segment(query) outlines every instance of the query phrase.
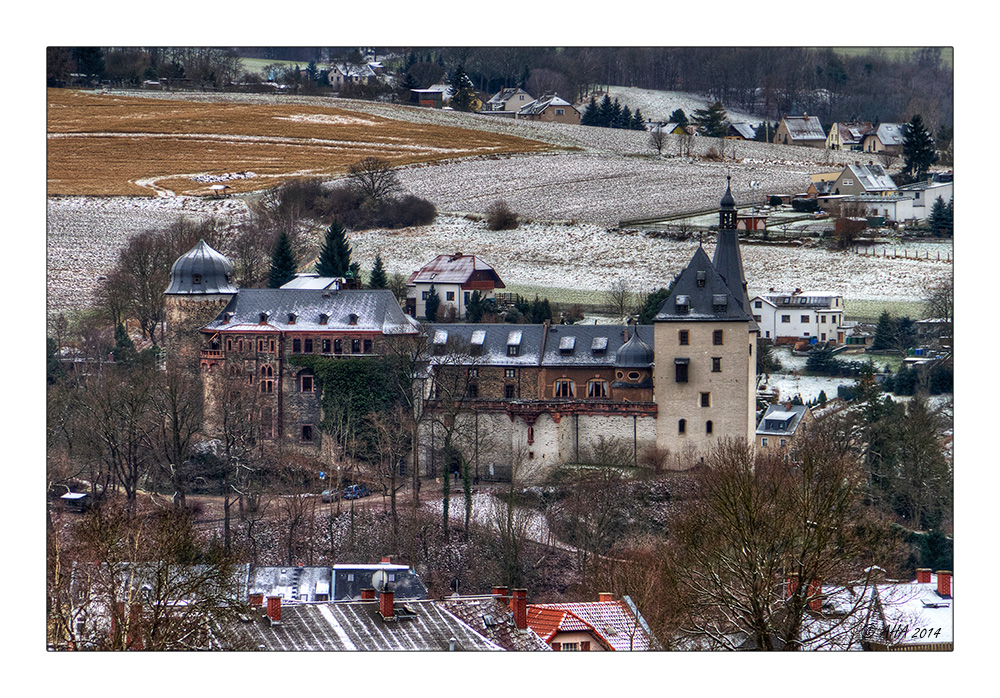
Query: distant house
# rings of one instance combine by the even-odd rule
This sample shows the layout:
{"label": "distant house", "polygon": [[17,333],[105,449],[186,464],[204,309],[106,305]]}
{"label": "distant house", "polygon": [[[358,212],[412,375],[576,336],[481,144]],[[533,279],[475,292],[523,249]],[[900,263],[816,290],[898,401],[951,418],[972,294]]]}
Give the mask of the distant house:
{"label": "distant house", "polygon": [[789,116],[783,117],[776,131],[772,143],[786,145],[794,145],[818,148],[825,148],[827,137],[818,118],[807,114],[800,116]]}
{"label": "distant house", "polygon": [[865,648],[874,651],[952,651],[954,647],[954,580],[952,572],[943,570],[934,573],[929,568],[918,568],[913,582],[879,583],[875,587],[878,602],[875,608],[879,622],[869,624],[881,630],[877,633],[869,633]]}
{"label": "distant house", "polygon": [[349,85],[365,85],[378,76],[370,65],[359,65],[361,66],[342,64],[330,66],[328,77],[331,87],[338,91]]}
{"label": "distant house", "polygon": [[730,123],[725,138],[732,140],[740,140],[751,141],[755,140],[756,129],[752,124],[745,122]]}
{"label": "distant house", "polygon": [[837,179],[833,181],[831,195],[888,195],[896,193],[897,189],[896,185],[883,166],[869,162],[868,166],[857,163],[846,166]]}
{"label": "distant house", "polygon": [[766,230],[767,214],[754,211],[740,212],[737,215],[737,230],[749,231]]}
{"label": "distant house", "polygon": [[517,118],[539,121],[572,124],[580,124],[582,114],[571,104],[555,95],[545,95],[518,110]]}
{"label": "distant house", "polygon": [[393,584],[396,600],[410,600],[427,598],[427,589],[411,567],[406,565],[394,564],[387,560],[376,564],[337,564],[332,567],[300,567],[296,566],[278,567],[269,566],[253,568],[249,583],[250,593],[259,593],[265,596],[281,596],[284,604],[352,600],[362,599],[362,590],[373,588],[373,576],[380,570],[385,573],[388,583]]}
{"label": "distant house", "polygon": [[790,402],[780,404],[773,404],[768,407],[757,426],[755,434],[758,452],[765,453],[787,453],[802,436],[808,425],[815,421],[809,408],[804,405],[795,405]]}
{"label": "distant house", "polygon": [[421,106],[441,109],[451,96],[451,89],[449,85],[441,84],[436,84],[424,89],[416,89],[410,90],[410,102]]}
{"label": "distant house", "polygon": [[533,97],[521,88],[503,88],[485,103],[483,109],[484,112],[503,112],[511,114],[515,114],[523,107],[535,101]]}
{"label": "distant house", "polygon": [[834,172],[818,173],[810,176],[811,181],[806,193],[809,198],[813,198],[830,194],[833,188],[833,184],[841,174],[841,171]]}
{"label": "distant house", "polygon": [[610,593],[601,593],[597,602],[587,602],[528,605],[527,624],[555,651],[645,651],[663,649],[628,595],[615,602]]}
{"label": "distant house", "polygon": [[905,198],[912,199],[913,217],[919,220],[927,220],[935,203],[939,197],[945,205],[953,199],[953,181],[938,181],[934,178],[929,180],[906,185],[899,187],[898,193]]}
{"label": "distant house", "polygon": [[902,125],[895,123],[883,123],[871,132],[867,133],[862,140],[862,151],[871,153],[888,152],[898,155],[902,153],[903,139]]}
{"label": "distant house", "polygon": [[762,338],[769,339],[776,344],[793,344],[804,339],[816,338],[819,342],[834,341],[839,344],[844,342],[841,326],[845,309],[843,295],[835,292],[819,291],[804,291],[796,289],[790,293],[769,293],[751,298],[751,307],[754,318],[760,328]]}
{"label": "distant house", "polygon": [[874,132],[874,125],[870,122],[835,122],[831,127],[826,140],[826,148],[833,150],[861,150],[863,138],[868,134]]}
{"label": "distant house", "polygon": [[414,317],[424,317],[426,313],[426,300],[432,285],[441,300],[438,312],[439,319],[447,312],[449,307],[454,308],[458,318],[463,318],[473,292],[478,290],[483,298],[492,298],[496,289],[503,289],[505,285],[493,267],[474,255],[465,255],[457,251],[454,255],[440,255],[412,274],[407,283],[407,313]]}
{"label": "distant house", "polygon": [[690,125],[684,125],[674,122],[667,122],[662,128],[663,133],[670,135],[697,135],[696,129]]}

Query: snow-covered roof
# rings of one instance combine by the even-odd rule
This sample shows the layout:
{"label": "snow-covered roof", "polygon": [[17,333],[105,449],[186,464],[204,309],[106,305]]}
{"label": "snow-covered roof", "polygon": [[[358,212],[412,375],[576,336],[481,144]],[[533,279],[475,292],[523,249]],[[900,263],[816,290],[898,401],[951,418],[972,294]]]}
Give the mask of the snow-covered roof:
{"label": "snow-covered roof", "polygon": [[649,630],[643,618],[627,599],[623,600],[553,604],[528,604],[528,625],[548,642],[560,632],[590,632],[610,650],[625,651],[643,651],[660,649],[659,643]]}
{"label": "snow-covered roof", "polygon": [[903,138],[902,125],[897,123],[884,123],[879,125],[874,134],[884,146],[903,145]]}
{"label": "snow-covered roof", "polygon": [[280,287],[282,289],[339,289],[347,281],[342,277],[322,277],[315,273],[297,273],[295,278]]}
{"label": "snow-covered roof", "polygon": [[844,174],[850,171],[857,180],[864,188],[867,192],[876,191],[893,191],[897,188],[895,183],[882,166],[877,164],[860,165],[860,164],[847,165]]}
{"label": "snow-covered roof", "polygon": [[449,255],[440,255],[412,274],[407,284],[411,286],[419,283],[450,284],[464,284],[476,279],[492,280],[495,288],[505,288],[504,284],[495,270],[491,266],[475,255],[466,255],[459,253]]}
{"label": "snow-covered roof", "polygon": [[740,136],[747,140],[755,140],[756,129],[752,124],[745,122],[730,123],[731,128],[738,132]]}
{"label": "snow-covered roof", "polygon": [[570,103],[555,95],[546,95],[522,107],[518,112],[519,115],[537,115],[542,113],[550,106],[575,108]]}
{"label": "snow-covered roof", "polygon": [[759,435],[790,436],[794,434],[802,420],[808,407],[804,405],[790,405],[780,404],[778,405],[769,405],[757,426],[755,433]]}
{"label": "snow-covered roof", "polygon": [[818,117],[814,116],[802,115],[804,116],[787,116],[782,120],[785,122],[790,138],[794,140],[826,140],[826,134],[823,130],[822,126]]}

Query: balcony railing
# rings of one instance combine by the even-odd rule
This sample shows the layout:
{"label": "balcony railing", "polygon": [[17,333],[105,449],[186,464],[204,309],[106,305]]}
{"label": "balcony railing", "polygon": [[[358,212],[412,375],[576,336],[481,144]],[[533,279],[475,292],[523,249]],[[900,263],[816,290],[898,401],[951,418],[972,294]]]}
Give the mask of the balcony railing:
{"label": "balcony railing", "polygon": [[215,358],[219,359],[224,358],[224,352],[221,350],[209,350],[203,349],[200,354],[202,359],[210,359]]}

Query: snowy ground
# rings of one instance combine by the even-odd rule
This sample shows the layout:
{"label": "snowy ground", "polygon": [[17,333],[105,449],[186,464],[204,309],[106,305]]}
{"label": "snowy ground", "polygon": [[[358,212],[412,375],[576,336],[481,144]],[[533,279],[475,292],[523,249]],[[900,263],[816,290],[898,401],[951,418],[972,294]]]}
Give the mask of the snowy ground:
{"label": "snowy ground", "polygon": [[[494,515],[494,507],[498,505],[505,506],[490,492],[474,492],[472,496],[473,507],[472,512],[472,521],[479,525],[488,527],[495,526]],[[559,544],[550,532],[546,519],[541,513],[528,509],[522,509],[523,513],[528,517],[527,530],[527,535],[530,540],[547,545],[555,544],[567,549],[572,549],[564,544]],[[465,521],[465,499],[461,489],[461,482],[452,485],[454,491],[450,498],[449,505],[449,518],[455,526]],[[440,517],[444,503],[440,500],[424,501],[421,506],[425,510],[437,512]]]}

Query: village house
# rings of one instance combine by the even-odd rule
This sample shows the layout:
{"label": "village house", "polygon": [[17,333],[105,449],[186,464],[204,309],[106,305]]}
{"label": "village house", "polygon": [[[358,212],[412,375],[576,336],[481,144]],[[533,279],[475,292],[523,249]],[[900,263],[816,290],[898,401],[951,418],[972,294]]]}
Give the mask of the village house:
{"label": "village house", "polygon": [[521,88],[503,88],[483,104],[483,112],[492,113],[502,113],[513,115],[517,113],[523,107],[536,101],[531,95]]}
{"label": "village house", "polygon": [[894,123],[882,123],[871,132],[866,133],[862,139],[862,151],[870,153],[877,153],[886,152],[901,156],[904,139],[902,125]]}
{"label": "village house", "polygon": [[834,183],[839,178],[841,171],[831,172],[818,173],[810,175],[810,183],[805,195],[810,198],[815,198],[828,195],[832,193]]}
{"label": "village house", "polygon": [[457,252],[450,255],[440,255],[411,274],[407,282],[406,312],[413,317],[422,318],[426,316],[426,301],[432,287],[439,297],[438,318],[444,318],[452,308],[456,318],[464,318],[473,293],[478,290],[482,298],[494,298],[496,289],[503,289],[505,285],[493,267],[475,255],[467,255]]}
{"label": "village house", "polygon": [[527,608],[527,625],[533,630],[555,651],[646,651],[663,649],[629,596],[616,601],[610,593],[600,593],[597,602],[586,602],[545,604],[529,604]]}
{"label": "village house", "polygon": [[328,79],[329,83],[333,89],[339,91],[348,86],[355,85],[365,85],[378,77],[375,71],[369,64],[359,65],[337,64],[330,67],[328,74]]}
{"label": "village house", "polygon": [[736,140],[751,141],[755,140],[756,129],[752,124],[745,122],[739,122],[735,123],[730,123],[725,138],[731,140]]}
{"label": "village house", "polygon": [[873,651],[952,651],[954,647],[954,579],[951,571],[943,570],[935,572],[927,568],[917,568],[916,579],[910,582],[884,582],[876,585],[877,605],[865,633],[865,649]]}
{"label": "village house", "polygon": [[795,290],[789,293],[774,293],[772,288],[769,293],[754,297],[751,302],[753,315],[760,328],[762,337],[771,340],[776,344],[794,344],[801,341],[814,339],[819,342],[833,341],[838,344],[844,343],[842,324],[845,306],[843,295],[835,292]]}
{"label": "village house", "polygon": [[853,165],[847,165],[837,178],[832,182],[830,194],[835,196],[868,195],[888,196],[897,192],[896,185],[883,166],[869,162],[866,166],[856,161]]}
{"label": "village house", "polygon": [[572,124],[579,125],[581,120],[581,112],[568,102],[555,95],[545,95],[536,100],[520,108],[517,113],[517,118],[538,121]]}
{"label": "village house", "polygon": [[786,403],[769,405],[757,426],[755,435],[756,439],[755,446],[758,454],[776,453],[786,455],[801,441],[808,428],[815,420],[809,406]]}
{"label": "village house", "polygon": [[827,137],[818,118],[807,114],[800,116],[784,116],[776,130],[772,143],[783,145],[794,145],[817,148],[825,148]]}
{"label": "village house", "polygon": [[875,131],[872,122],[835,122],[831,127],[825,143],[826,148],[832,150],[862,150],[862,143],[865,136]]}

